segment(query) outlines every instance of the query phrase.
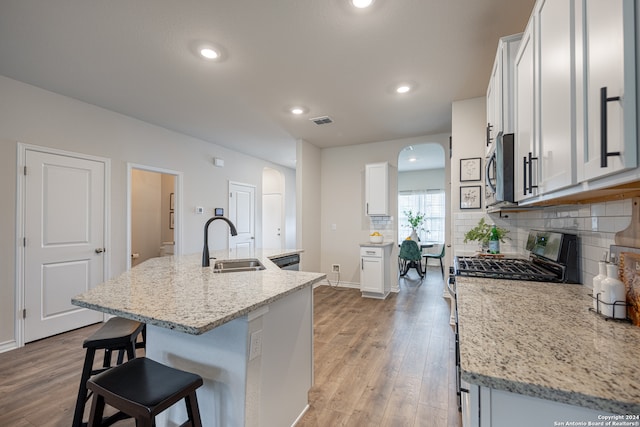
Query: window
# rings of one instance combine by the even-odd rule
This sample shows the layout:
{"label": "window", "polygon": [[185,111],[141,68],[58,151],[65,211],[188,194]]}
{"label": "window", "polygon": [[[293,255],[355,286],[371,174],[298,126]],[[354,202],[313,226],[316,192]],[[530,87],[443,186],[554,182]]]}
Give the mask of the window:
{"label": "window", "polygon": [[411,227],[404,212],[411,210],[414,213],[418,212],[426,214],[426,218],[417,232],[419,237],[422,242],[428,241],[429,242],[444,243],[445,239],[445,194],[443,190],[424,190],[420,191],[402,192],[398,196],[398,222],[399,226],[398,235],[399,243],[411,234]]}

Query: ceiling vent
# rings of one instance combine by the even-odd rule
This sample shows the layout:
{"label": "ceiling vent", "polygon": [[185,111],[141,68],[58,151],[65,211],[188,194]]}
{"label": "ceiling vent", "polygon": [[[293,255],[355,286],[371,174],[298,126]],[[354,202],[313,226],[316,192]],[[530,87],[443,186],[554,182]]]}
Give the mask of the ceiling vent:
{"label": "ceiling vent", "polygon": [[330,117],[326,116],[320,116],[322,117],[311,118],[310,120],[316,124],[317,125],[321,125],[333,123],[333,121]]}

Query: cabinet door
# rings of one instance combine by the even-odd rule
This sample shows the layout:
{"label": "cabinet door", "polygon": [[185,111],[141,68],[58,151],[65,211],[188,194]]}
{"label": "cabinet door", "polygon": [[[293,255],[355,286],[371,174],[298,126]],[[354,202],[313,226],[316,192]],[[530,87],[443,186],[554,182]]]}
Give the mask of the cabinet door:
{"label": "cabinet door", "polygon": [[388,162],[367,164],[365,168],[365,191],[366,195],[365,208],[367,215],[376,216],[374,215],[384,216],[389,215],[389,201],[388,178]]}
{"label": "cabinet door", "polygon": [[536,19],[532,17],[523,36],[515,62],[515,138],[516,142],[515,177],[516,182],[515,191],[516,201],[522,201],[537,195],[537,189],[530,185],[530,181],[537,182],[538,176],[537,172],[538,162],[533,160],[532,169],[530,174],[529,158],[536,158],[538,152],[536,140],[535,126],[534,67],[534,43],[533,32]]}
{"label": "cabinet door", "polygon": [[[582,68],[578,79],[581,84],[578,88],[578,92],[582,91],[584,111],[578,122],[583,128],[583,138],[578,146],[579,162],[579,181],[589,180],[632,168],[637,167],[635,61],[634,0],[587,0],[583,2],[576,2],[576,23],[580,31],[577,36],[584,55],[579,58]],[[606,153],[620,153],[607,156]]]}
{"label": "cabinet door", "polygon": [[546,0],[540,3],[537,15],[536,38],[539,48],[539,110],[539,135],[540,151],[538,156],[540,164],[540,193],[546,193],[575,184],[575,147],[573,90],[574,86],[572,28],[572,1],[562,0]]}
{"label": "cabinet door", "polygon": [[383,293],[384,291],[383,287],[384,281],[383,272],[384,274],[382,258],[370,257],[361,257],[361,265],[360,284],[361,292],[366,292]]}
{"label": "cabinet door", "polygon": [[485,143],[487,152],[489,151],[501,126],[500,120],[501,114],[498,109],[499,104],[501,84],[499,84],[500,75],[499,74],[499,57],[496,57],[489,83],[487,90],[487,118],[486,139]]}

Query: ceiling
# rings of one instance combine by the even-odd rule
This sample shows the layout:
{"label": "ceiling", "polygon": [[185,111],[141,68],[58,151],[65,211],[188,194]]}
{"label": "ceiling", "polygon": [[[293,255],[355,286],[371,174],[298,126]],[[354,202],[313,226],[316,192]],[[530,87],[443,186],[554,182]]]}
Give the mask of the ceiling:
{"label": "ceiling", "polygon": [[[288,167],[295,167],[295,142],[301,138],[320,148],[340,146],[451,132],[451,101],[484,96],[499,37],[523,31],[535,0],[376,0],[370,9],[354,9],[347,0],[121,0],[99,1],[75,0],[1,0],[0,11],[0,74],[8,77]],[[208,62],[197,55],[198,47],[206,41],[221,49],[222,59]],[[392,89],[403,81],[415,85],[414,91],[399,95]],[[334,123],[318,126],[308,119],[328,115]],[[291,115],[289,107],[301,105],[306,111],[298,116]]]}

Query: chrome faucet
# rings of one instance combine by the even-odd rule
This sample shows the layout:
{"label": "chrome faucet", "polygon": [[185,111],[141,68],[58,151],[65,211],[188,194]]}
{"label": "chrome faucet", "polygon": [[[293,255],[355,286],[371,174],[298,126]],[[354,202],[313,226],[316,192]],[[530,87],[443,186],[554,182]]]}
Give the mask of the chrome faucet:
{"label": "chrome faucet", "polygon": [[221,220],[226,221],[230,228],[230,232],[232,236],[236,236],[237,232],[235,227],[233,223],[228,219],[224,217],[220,216],[214,216],[208,220],[205,224],[204,229],[204,243],[202,259],[202,267],[206,267],[210,266],[210,260],[208,242],[208,229],[210,224],[215,220]]}

